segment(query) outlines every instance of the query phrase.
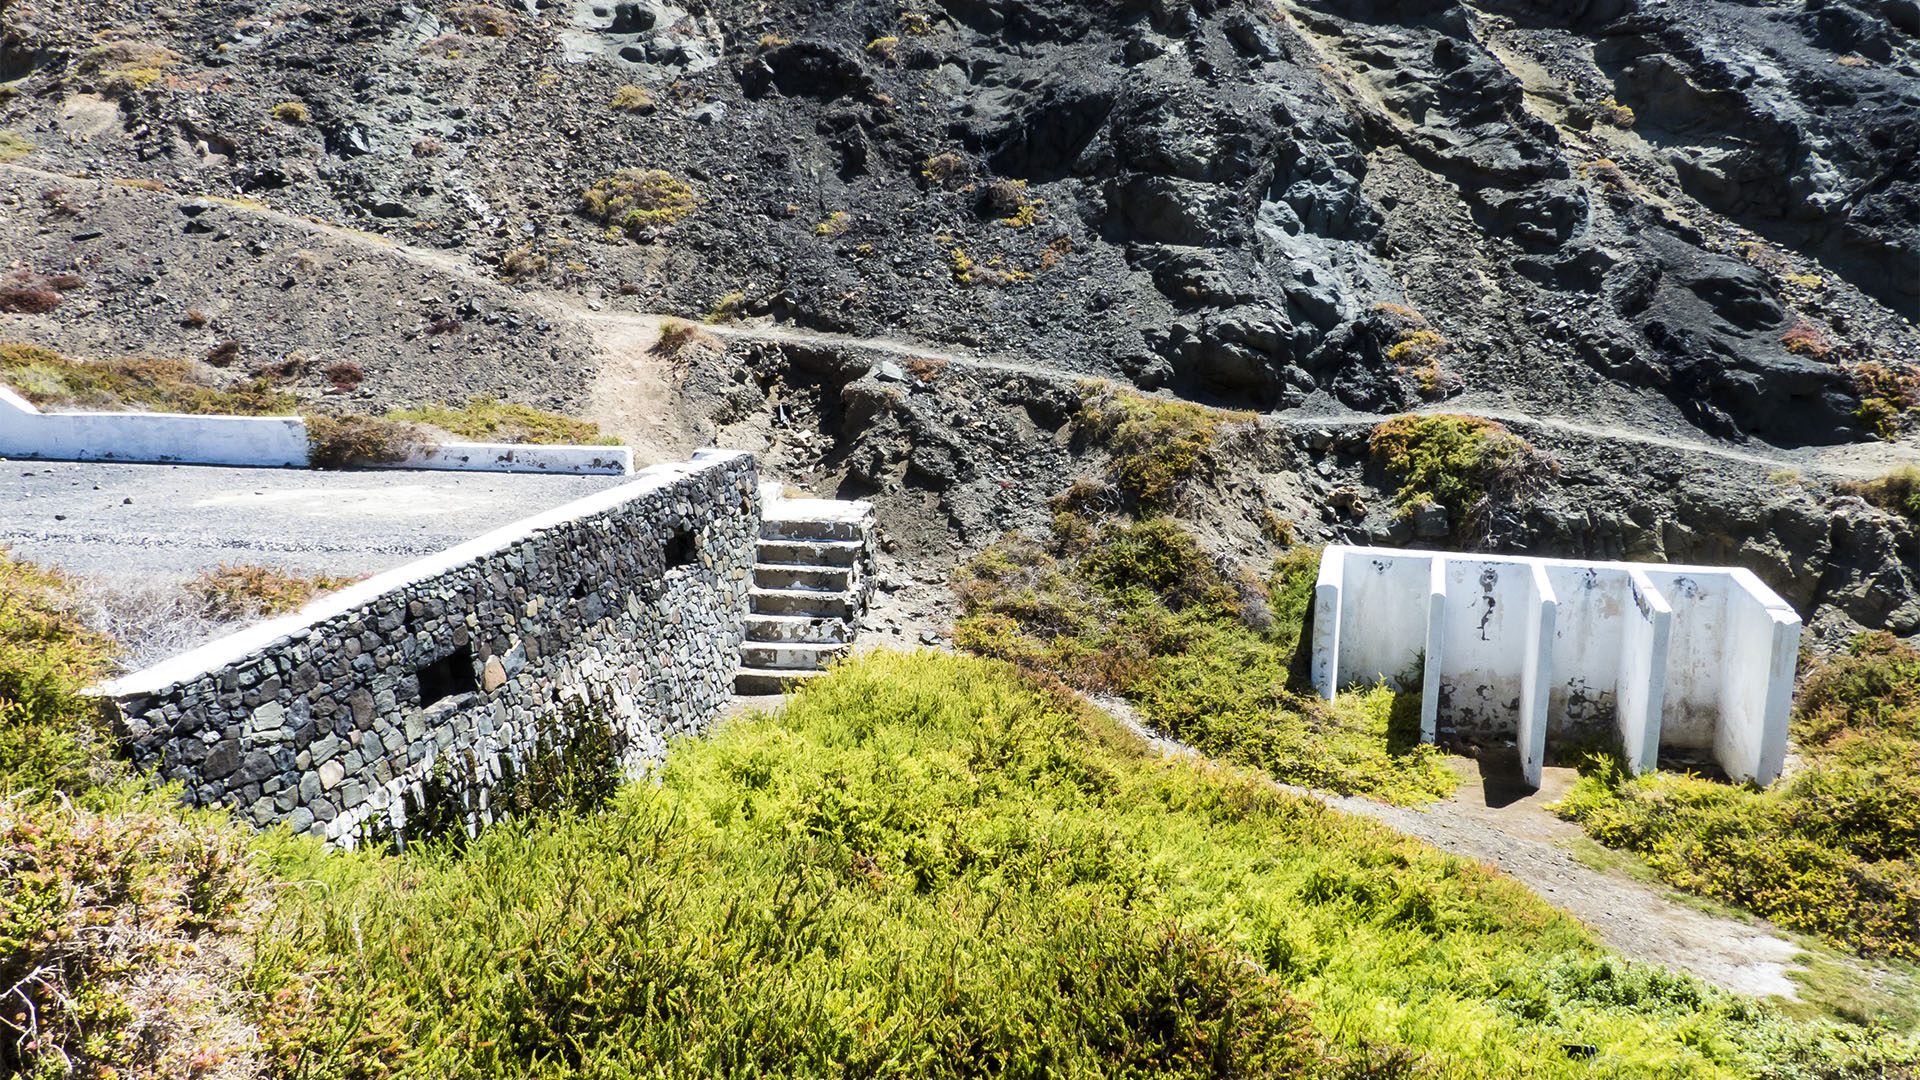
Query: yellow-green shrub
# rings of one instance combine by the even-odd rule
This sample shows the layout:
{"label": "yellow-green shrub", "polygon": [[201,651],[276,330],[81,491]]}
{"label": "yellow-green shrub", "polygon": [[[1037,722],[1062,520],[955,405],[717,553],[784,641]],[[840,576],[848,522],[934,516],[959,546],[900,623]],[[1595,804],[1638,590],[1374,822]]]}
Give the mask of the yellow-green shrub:
{"label": "yellow-green shrub", "polygon": [[391,411],[384,417],[387,421],[429,424],[466,439],[513,443],[618,445],[619,440],[601,432],[596,424],[516,403],[502,401],[486,396],[476,396],[463,407],[436,405]]}
{"label": "yellow-green shrub", "polygon": [[1184,401],[1152,398],[1097,382],[1081,386],[1082,406],[1073,419],[1075,432],[1112,452],[1115,484],[1148,512],[1172,509],[1186,483],[1210,473],[1213,466],[1212,449],[1222,424],[1249,421],[1253,414],[1214,409]]}
{"label": "yellow-green shrub", "polygon": [[1596,763],[1557,808],[1562,815],[1579,821],[1601,842],[1640,852],[1659,875],[1672,884],[1747,908],[1793,929],[1819,933],[1863,953],[1920,960],[1920,652],[1882,632],[1856,638],[1848,655],[1823,663],[1804,678],[1793,726],[1805,763],[1796,774],[1764,792],[1667,772],[1626,779],[1611,762]]}
{"label": "yellow-green shrub", "polygon": [[691,186],[663,170],[622,169],[585,192],[582,197],[582,209],[589,216],[605,224],[636,234],[644,230],[671,226],[697,209],[698,200]]}
{"label": "yellow-green shrub", "polygon": [[1368,445],[1372,459],[1397,481],[1395,500],[1405,513],[1421,503],[1433,503],[1447,508],[1457,537],[1471,534],[1485,514],[1491,495],[1512,496],[1539,480],[1551,466],[1531,445],[1494,421],[1466,415],[1424,414],[1399,416],[1375,426]]}

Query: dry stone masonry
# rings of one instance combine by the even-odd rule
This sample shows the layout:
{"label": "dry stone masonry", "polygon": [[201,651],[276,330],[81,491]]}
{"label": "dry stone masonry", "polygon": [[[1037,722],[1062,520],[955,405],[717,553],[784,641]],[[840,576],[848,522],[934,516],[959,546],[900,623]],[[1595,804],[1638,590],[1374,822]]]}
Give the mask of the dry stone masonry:
{"label": "dry stone masonry", "polygon": [[280,823],[343,845],[404,834],[408,816],[450,792],[460,824],[470,833],[497,816],[502,784],[525,775],[537,755],[582,736],[582,723],[601,724],[607,753],[631,776],[663,757],[668,739],[706,729],[727,703],[737,665],[760,529],[760,488],[752,455],[708,450],[689,463],[651,466],[633,480],[326,596],[295,616],[264,623],[98,689],[115,703],[137,763],[180,785],[193,804],[226,806],[259,826]]}
{"label": "dry stone masonry", "polygon": [[1794,610],[1746,569],[1566,560],[1331,545],[1323,552],[1313,615],[1312,675],[1316,688],[1329,700],[1343,687],[1386,680],[1398,689],[1421,691],[1423,741],[1437,736],[1515,739],[1528,782],[1539,785],[1549,737],[1562,744],[1614,740],[1632,771],[1653,768],[1662,749],[1709,752],[1731,778],[1769,784],[1782,773],[1801,620]]}

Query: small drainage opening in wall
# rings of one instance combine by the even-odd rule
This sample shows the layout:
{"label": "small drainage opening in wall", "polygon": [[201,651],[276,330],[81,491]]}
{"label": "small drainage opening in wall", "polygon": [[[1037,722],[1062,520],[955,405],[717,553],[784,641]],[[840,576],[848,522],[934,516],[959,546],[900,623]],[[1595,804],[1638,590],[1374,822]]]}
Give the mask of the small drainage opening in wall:
{"label": "small drainage opening in wall", "polygon": [[674,531],[666,540],[663,550],[665,568],[670,571],[679,568],[692,566],[697,562],[698,546],[698,538],[696,533],[688,528]]}
{"label": "small drainage opening in wall", "polygon": [[471,646],[462,646],[451,653],[419,668],[417,672],[422,707],[430,707],[455,696],[477,692],[479,688]]}

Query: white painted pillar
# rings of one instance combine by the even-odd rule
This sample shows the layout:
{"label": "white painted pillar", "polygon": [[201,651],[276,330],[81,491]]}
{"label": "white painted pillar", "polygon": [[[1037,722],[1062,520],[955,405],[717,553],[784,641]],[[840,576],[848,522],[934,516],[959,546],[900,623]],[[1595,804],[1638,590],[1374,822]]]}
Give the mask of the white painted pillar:
{"label": "white painted pillar", "polygon": [[1447,592],[1446,559],[1437,553],[1432,559],[1429,578],[1428,615],[1424,652],[1424,665],[1421,694],[1421,742],[1431,744],[1436,741],[1442,666],[1444,659],[1443,647]]}
{"label": "white painted pillar", "polygon": [[1543,779],[1544,751],[1553,668],[1553,649],[1557,601],[1543,565],[1534,561],[1530,566],[1529,608],[1524,612],[1525,653],[1522,661],[1520,707],[1517,742],[1520,750],[1523,773],[1528,784],[1537,788]]}
{"label": "white painted pillar", "polygon": [[1788,741],[1792,699],[1802,624],[1796,612],[1770,607],[1768,612],[1772,623],[1772,644],[1769,667],[1765,726],[1759,767],[1754,778],[1756,783],[1767,785],[1777,780],[1783,771]]}
{"label": "white painted pillar", "polygon": [[1794,610],[1744,568],[1732,571],[1724,644],[1721,699],[1713,742],[1715,757],[1730,778],[1768,785],[1778,778],[1784,766],[1801,620]]}
{"label": "white painted pillar", "polygon": [[1328,545],[1323,551],[1315,587],[1314,634],[1310,657],[1310,674],[1314,687],[1323,698],[1329,701],[1335,700],[1337,689],[1342,589],[1346,556],[1349,549],[1343,545]]}
{"label": "white painted pillar", "polygon": [[1616,686],[1616,718],[1627,768],[1632,775],[1656,768],[1661,718],[1663,712],[1672,615],[1671,606],[1643,571],[1631,568],[1628,573],[1631,606],[1625,611],[1626,624],[1622,630],[1620,672]]}

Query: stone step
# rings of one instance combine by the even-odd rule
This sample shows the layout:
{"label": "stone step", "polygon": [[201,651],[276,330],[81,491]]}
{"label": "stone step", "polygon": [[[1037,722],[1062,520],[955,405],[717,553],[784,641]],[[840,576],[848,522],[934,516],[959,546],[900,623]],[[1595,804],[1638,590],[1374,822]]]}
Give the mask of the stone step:
{"label": "stone step", "polygon": [[838,644],[850,642],[853,636],[853,626],[840,618],[823,618],[800,615],[764,615],[756,614],[747,616],[744,627],[745,637],[748,642],[774,643],[791,642],[797,643]]}
{"label": "stone step", "polygon": [[735,694],[746,696],[768,695],[782,693],[809,679],[818,677],[824,673],[815,670],[743,668],[736,670],[734,689]]}
{"label": "stone step", "polygon": [[762,540],[757,545],[757,561],[762,564],[784,564],[814,566],[833,566],[850,567],[854,565],[863,546],[860,540],[819,541],[777,540]]}
{"label": "stone step", "polygon": [[853,618],[854,601],[847,594],[801,589],[765,589],[756,587],[750,590],[750,612],[757,614],[780,615],[800,615],[842,619]]}
{"label": "stone step", "polygon": [[759,564],[754,567],[754,584],[760,588],[779,590],[806,590],[843,592],[851,588],[852,570],[847,567],[825,567]]}
{"label": "stone step", "polygon": [[760,539],[778,541],[860,541],[864,539],[865,523],[863,519],[823,517],[800,517],[762,518]]}
{"label": "stone step", "polygon": [[743,644],[741,651],[742,668],[774,670],[820,670],[836,659],[845,655],[850,646],[843,644],[779,643],[759,643],[750,641]]}

